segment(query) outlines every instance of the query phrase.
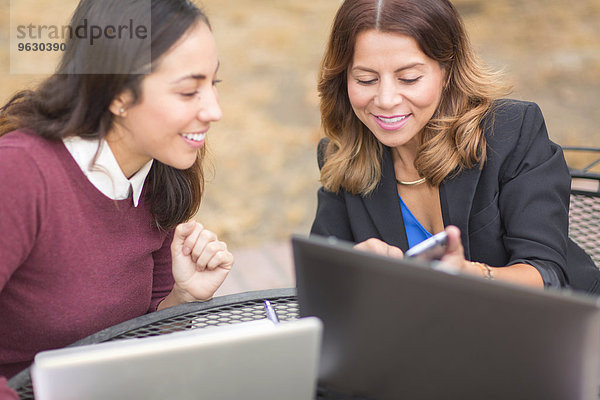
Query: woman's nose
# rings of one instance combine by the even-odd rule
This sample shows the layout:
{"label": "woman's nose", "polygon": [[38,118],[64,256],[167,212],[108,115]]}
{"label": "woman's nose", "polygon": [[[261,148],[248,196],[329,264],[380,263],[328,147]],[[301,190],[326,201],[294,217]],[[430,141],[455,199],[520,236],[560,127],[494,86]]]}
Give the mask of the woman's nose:
{"label": "woman's nose", "polygon": [[200,109],[198,113],[198,119],[205,121],[214,122],[219,121],[222,117],[222,112],[221,108],[219,104],[218,94],[215,87],[211,90],[204,92],[202,97],[200,101],[201,105]]}
{"label": "woman's nose", "polygon": [[398,87],[396,83],[389,80],[384,80],[382,79],[379,84],[375,99],[374,101],[376,106],[382,109],[388,109],[392,108],[398,104],[402,102],[402,96]]}

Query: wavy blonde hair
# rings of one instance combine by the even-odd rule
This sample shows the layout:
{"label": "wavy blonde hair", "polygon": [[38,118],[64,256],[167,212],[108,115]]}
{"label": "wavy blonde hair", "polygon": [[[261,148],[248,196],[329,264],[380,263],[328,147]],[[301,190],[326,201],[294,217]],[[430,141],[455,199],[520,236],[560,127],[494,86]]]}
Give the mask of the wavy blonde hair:
{"label": "wavy blonde hair", "polygon": [[367,195],[375,189],[381,177],[381,162],[383,146],[353,112],[347,92],[347,70],[351,66],[356,38],[360,32],[373,29],[385,33],[398,33],[412,37],[427,56],[439,63],[446,73],[447,79],[438,108],[421,133],[420,144],[415,162],[416,169],[431,185],[438,186],[447,176],[484,163],[486,156],[486,142],[483,130],[483,121],[491,112],[495,100],[509,93],[509,87],[501,82],[501,74],[488,68],[473,53],[461,19],[453,5],[448,0],[346,0],[337,12],[321,66],[318,86],[322,125],[325,135],[330,141],[324,154],[324,164],[321,170],[321,182],[326,189],[337,193],[341,188],[353,194]]}

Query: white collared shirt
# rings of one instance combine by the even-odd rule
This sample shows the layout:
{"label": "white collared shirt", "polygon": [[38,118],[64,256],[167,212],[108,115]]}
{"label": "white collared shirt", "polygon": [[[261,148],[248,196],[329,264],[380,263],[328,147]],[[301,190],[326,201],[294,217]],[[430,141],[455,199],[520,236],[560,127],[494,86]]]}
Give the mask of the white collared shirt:
{"label": "white collared shirt", "polygon": [[[119,200],[128,199],[131,193],[134,206],[137,207],[142,191],[145,180],[152,166],[153,160],[151,160],[147,163],[129,179],[124,175],[114,155],[105,140],[100,141],[100,149],[98,151],[99,139],[94,139],[90,140],[79,137],[69,137],[62,140],[69,152],[91,183],[106,196],[114,200]],[[93,162],[97,152],[98,154],[94,163]]]}

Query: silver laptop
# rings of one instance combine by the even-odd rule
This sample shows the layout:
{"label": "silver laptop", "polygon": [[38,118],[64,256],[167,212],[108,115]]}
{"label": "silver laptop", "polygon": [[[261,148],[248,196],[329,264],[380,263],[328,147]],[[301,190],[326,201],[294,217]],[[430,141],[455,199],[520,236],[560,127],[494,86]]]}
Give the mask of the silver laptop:
{"label": "silver laptop", "polygon": [[315,236],[309,238],[297,237],[292,238],[300,316],[319,316],[324,326],[318,385],[330,393],[369,399],[532,399],[556,400],[598,399],[600,328],[600,309],[593,298],[572,293],[526,288],[437,270],[423,261],[393,259],[355,250],[347,243]]}
{"label": "silver laptop", "polygon": [[124,340],[42,352],[36,355],[31,373],[36,400],[105,399],[203,399],[219,400],[244,399],[279,400],[283,399],[306,400],[313,399],[316,392],[317,369],[322,326],[317,318],[305,318],[276,325],[266,320],[239,323],[232,325],[178,332],[155,337]]}

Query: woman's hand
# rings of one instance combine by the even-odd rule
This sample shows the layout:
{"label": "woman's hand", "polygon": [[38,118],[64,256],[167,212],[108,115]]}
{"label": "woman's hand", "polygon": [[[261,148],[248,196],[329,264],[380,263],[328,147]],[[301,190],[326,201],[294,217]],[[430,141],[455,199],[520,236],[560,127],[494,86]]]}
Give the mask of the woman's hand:
{"label": "woman's hand", "polygon": [[[484,264],[469,261],[465,259],[464,250],[461,239],[461,233],[458,227],[454,226],[447,226],[445,230],[448,236],[447,248],[445,253],[441,259],[441,269],[445,264],[450,271],[457,272],[483,277],[536,287],[543,287],[544,283],[539,272],[533,266],[521,263],[499,268],[488,266]],[[403,258],[403,253],[398,247],[392,246],[378,239],[372,238],[354,245],[354,248],[390,257]]]}
{"label": "woman's hand", "polygon": [[[448,226],[445,230],[448,235],[448,243],[445,254],[441,259],[444,263],[456,268],[459,272],[481,275],[479,268],[474,264],[465,260],[464,251],[460,237],[460,230],[454,226]],[[355,249],[366,251],[389,257],[403,258],[404,254],[400,248],[388,244],[376,238],[371,238],[354,245]]]}
{"label": "woman's hand", "polygon": [[448,239],[445,253],[440,260],[443,264],[441,266],[442,270],[444,265],[452,267],[457,269],[451,269],[452,272],[459,272],[478,276],[482,276],[481,268],[475,263],[466,260],[464,254],[464,248],[461,239],[461,233],[459,228],[455,226],[450,225],[445,228],[445,230]]}
{"label": "woman's hand", "polygon": [[211,299],[216,291],[224,281],[232,267],[234,260],[233,256],[227,249],[226,244],[218,239],[215,233],[206,229],[199,223],[195,221],[191,221],[176,226],[171,246],[172,260],[172,270],[175,283],[172,291],[161,303],[159,309],[191,301],[203,301]]}
{"label": "woman's hand", "polygon": [[445,228],[448,240],[445,254],[442,257],[440,261],[446,264],[456,267],[460,272],[478,275],[482,275],[478,267],[465,259],[463,245],[460,237],[461,233],[458,227],[450,225]]}
{"label": "woman's hand", "polygon": [[359,243],[354,246],[355,249],[374,253],[385,256],[393,257],[398,258],[403,258],[404,254],[401,249],[395,246],[389,245],[379,239],[371,238]]}
{"label": "woman's hand", "polygon": [[[521,263],[499,268],[486,265],[465,260],[464,255],[464,249],[460,237],[460,230],[454,226],[448,226],[445,230],[448,236],[448,244],[445,255],[442,257],[441,261],[447,264],[457,267],[461,272],[482,277],[488,277],[488,279],[496,279],[513,283],[535,287],[544,288],[544,283],[540,274],[535,267],[528,264]],[[489,273],[486,273],[482,268],[488,269]]]}

